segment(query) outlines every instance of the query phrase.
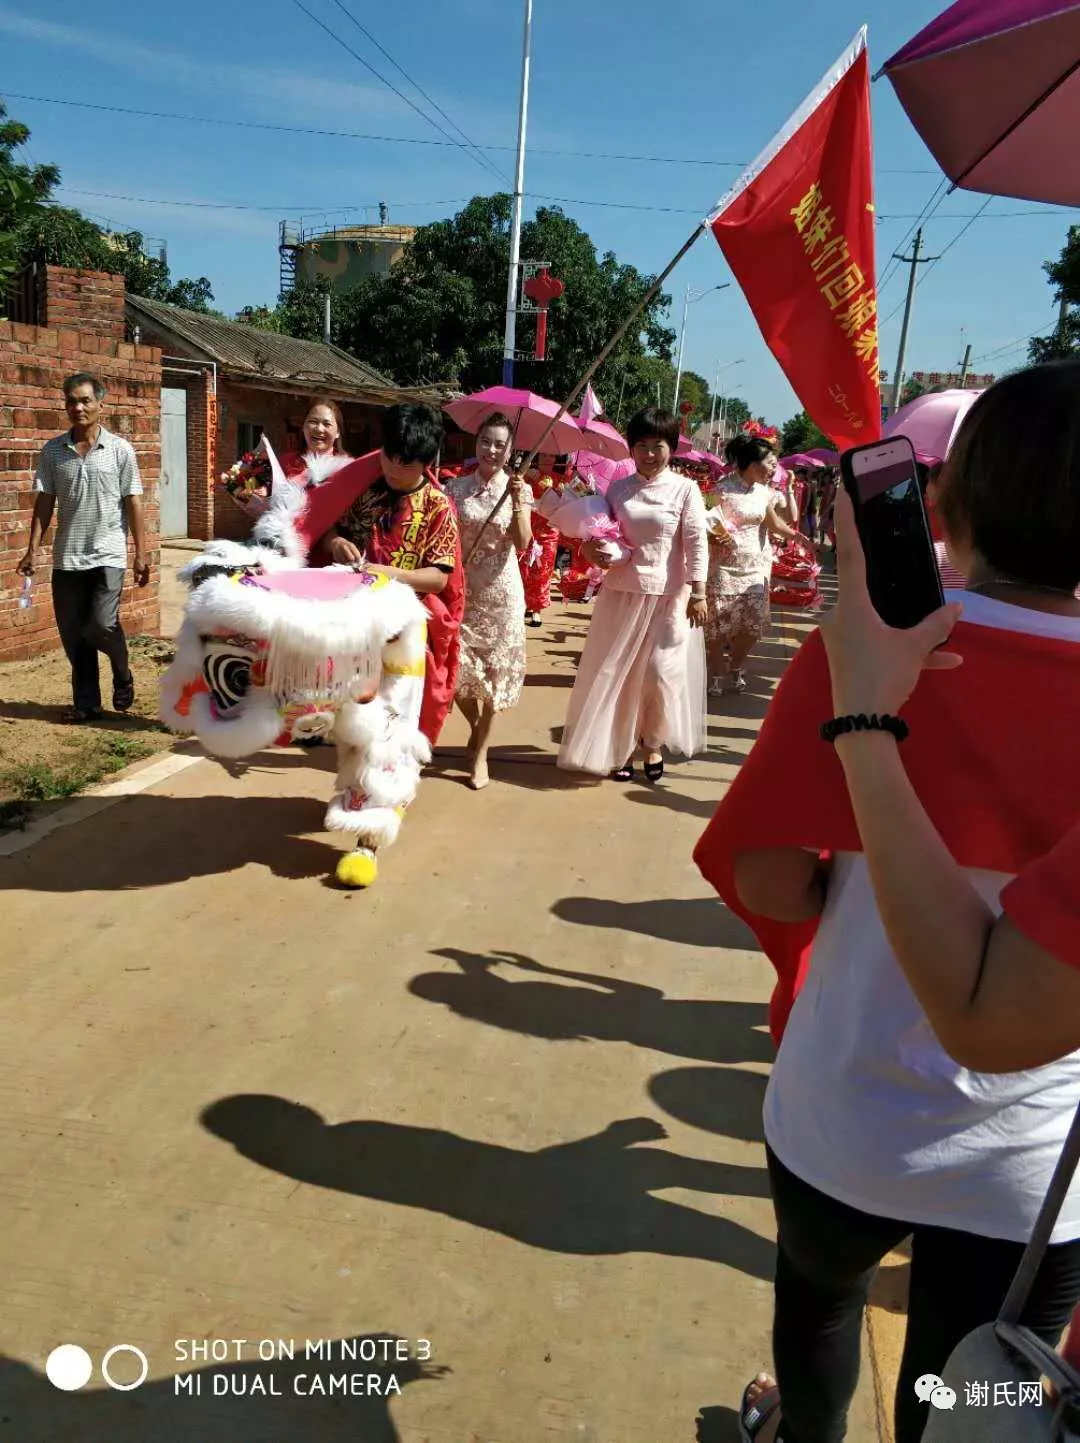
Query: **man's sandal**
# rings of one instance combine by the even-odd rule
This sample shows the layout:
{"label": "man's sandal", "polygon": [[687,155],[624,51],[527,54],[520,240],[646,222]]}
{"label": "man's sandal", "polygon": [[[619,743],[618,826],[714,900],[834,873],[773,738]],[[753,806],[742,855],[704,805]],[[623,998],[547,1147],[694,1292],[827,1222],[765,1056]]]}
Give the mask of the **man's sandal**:
{"label": "man's sandal", "polygon": [[780,1398],[779,1389],[775,1384],[762,1390],[755,1401],[750,1403],[748,1396],[752,1387],[757,1386],[758,1380],[754,1379],[744,1390],[738,1420],[740,1443],[754,1443],[765,1426],[780,1409]]}

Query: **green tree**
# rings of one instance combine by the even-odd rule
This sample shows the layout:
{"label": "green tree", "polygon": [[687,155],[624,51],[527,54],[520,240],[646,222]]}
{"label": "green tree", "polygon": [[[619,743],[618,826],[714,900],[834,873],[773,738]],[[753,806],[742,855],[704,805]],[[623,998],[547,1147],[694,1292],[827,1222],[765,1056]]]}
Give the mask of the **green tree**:
{"label": "green tree", "polygon": [[1036,364],[1077,354],[1080,350],[1080,287],[1080,226],[1070,226],[1065,245],[1058,259],[1044,264],[1043,268],[1053,288],[1055,301],[1065,307],[1054,330],[1049,336],[1033,338],[1028,347],[1029,360]]}
{"label": "green tree", "polygon": [[165,260],[146,254],[140,232],[109,234],[75,209],[51,204],[51,196],[61,177],[56,165],[27,165],[17,160],[16,153],[30,139],[28,127],[7,118],[7,110],[0,101],[0,294],[13,275],[32,261],[90,269],[123,275],[128,292],[207,312],[214,297],[208,278],[172,280]]}
{"label": "green tree", "polygon": [[[402,383],[453,381],[468,390],[497,383],[501,373],[511,202],[510,196],[475,197],[456,216],[420,228],[389,275],[367,277],[349,292],[334,295],[332,329],[335,343]],[[550,309],[547,361],[520,360],[516,367],[516,383],[557,397],[567,394],[627,314],[642,300],[652,280],[607,252],[599,256],[589,236],[557,207],[542,208],[522,229],[522,256],[546,260],[566,289]],[[662,323],[669,296],[657,295],[594,379],[596,388],[614,410],[625,375],[628,389],[640,381],[634,365],[653,355],[669,360],[674,333]],[[322,336],[322,288],[298,285],[276,308],[273,321],[290,335]],[[519,316],[519,348],[527,351],[534,334],[529,316]],[[256,324],[270,324],[265,308],[251,308],[240,316]]]}
{"label": "green tree", "polygon": [[719,397],[717,403],[717,416],[722,413],[725,426],[738,429],[753,418],[751,409],[746,401],[739,397]]}
{"label": "green tree", "polygon": [[9,118],[5,105],[0,100],[0,288],[4,290],[21,266],[19,234],[60,179],[56,166],[24,164],[18,160],[17,153],[30,137],[27,126]]}
{"label": "green tree", "polygon": [[833,449],[833,443],[812,420],[804,409],[786,422],[781,430],[781,447],[783,456],[818,449]]}

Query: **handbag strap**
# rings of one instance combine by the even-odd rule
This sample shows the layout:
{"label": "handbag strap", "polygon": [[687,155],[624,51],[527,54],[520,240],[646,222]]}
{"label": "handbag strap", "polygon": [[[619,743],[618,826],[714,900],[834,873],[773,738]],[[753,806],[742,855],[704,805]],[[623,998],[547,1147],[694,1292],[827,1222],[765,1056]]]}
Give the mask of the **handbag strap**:
{"label": "handbag strap", "polygon": [[1059,1159],[1028,1243],[999,1314],[999,1323],[1015,1326],[1027,1302],[1037,1274],[1046,1253],[1051,1235],[1080,1162],[1080,1105],[1078,1105]]}

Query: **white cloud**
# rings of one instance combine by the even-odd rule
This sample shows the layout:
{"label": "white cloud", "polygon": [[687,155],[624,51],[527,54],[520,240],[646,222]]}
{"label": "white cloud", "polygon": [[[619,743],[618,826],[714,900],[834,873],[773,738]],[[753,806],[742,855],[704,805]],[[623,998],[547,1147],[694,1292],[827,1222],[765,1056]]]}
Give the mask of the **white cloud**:
{"label": "white cloud", "polygon": [[[392,114],[397,118],[411,113],[397,98],[375,83],[363,84],[287,69],[218,64],[171,49],[103,36],[78,27],[59,24],[0,7],[0,32],[46,46],[76,50],[83,56],[125,70],[162,72],[192,88],[216,90],[234,98],[239,94],[260,104],[264,111],[277,115],[286,109],[293,118],[333,115],[339,122],[349,113],[374,117]],[[314,44],[307,56],[314,67],[323,57]],[[323,49],[332,43],[324,38]]]}

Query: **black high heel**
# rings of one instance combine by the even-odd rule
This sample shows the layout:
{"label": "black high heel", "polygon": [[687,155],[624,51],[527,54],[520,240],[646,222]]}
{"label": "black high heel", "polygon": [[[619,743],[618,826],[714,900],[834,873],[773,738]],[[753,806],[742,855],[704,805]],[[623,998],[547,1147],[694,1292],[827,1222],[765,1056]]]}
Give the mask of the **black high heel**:
{"label": "black high heel", "polygon": [[663,759],[658,762],[646,762],[644,766],[644,773],[647,781],[654,784],[663,778],[665,767]]}
{"label": "black high heel", "polygon": [[612,780],[620,782],[629,782],[634,780],[635,773],[633,763],[629,763],[615,770],[611,774]]}

